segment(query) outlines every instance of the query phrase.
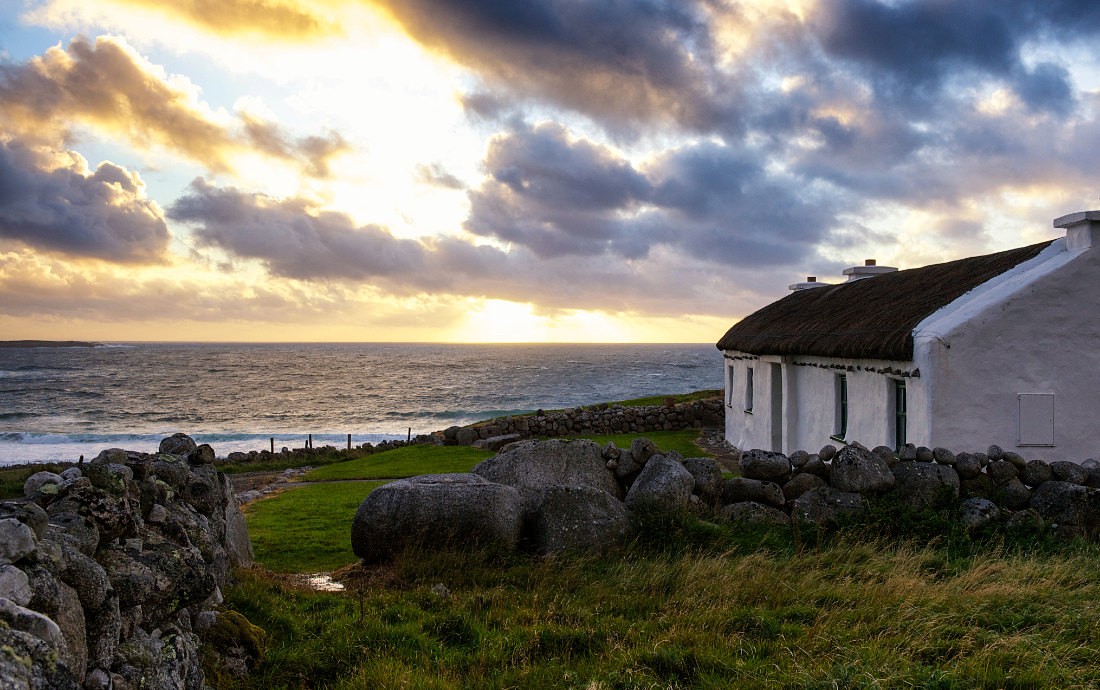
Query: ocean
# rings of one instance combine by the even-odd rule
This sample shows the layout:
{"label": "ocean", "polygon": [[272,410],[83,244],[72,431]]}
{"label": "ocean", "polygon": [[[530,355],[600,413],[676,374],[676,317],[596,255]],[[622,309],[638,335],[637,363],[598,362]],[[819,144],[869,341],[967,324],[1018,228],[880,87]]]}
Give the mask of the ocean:
{"label": "ocean", "polygon": [[0,348],[0,465],[91,458],[107,447],[154,453],[162,437],[179,431],[212,445],[220,458],[233,451],[263,450],[274,436],[276,448],[303,446],[308,433],[316,445],[344,446],[350,432],[354,444],[406,437],[502,415],[722,387],[722,354],[711,344],[196,344],[134,343],[92,348]]}

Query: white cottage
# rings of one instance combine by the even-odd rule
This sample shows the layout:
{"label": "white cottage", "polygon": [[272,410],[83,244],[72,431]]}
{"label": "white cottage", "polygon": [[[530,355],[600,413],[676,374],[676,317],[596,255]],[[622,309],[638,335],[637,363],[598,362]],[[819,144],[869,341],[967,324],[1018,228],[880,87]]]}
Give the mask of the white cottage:
{"label": "white cottage", "polygon": [[1100,211],[1086,211],[1057,218],[1053,226],[1066,229],[1065,237],[1027,247],[903,271],[871,265],[847,269],[848,282],[832,286],[810,280],[791,286],[795,292],[755,312],[730,328],[716,346],[725,354],[726,440],[741,449],[760,448],[788,453],[799,449],[814,450],[829,442],[858,441],[867,447],[913,445],[974,451],[993,443],[1028,457],[1079,462],[1100,455]]}

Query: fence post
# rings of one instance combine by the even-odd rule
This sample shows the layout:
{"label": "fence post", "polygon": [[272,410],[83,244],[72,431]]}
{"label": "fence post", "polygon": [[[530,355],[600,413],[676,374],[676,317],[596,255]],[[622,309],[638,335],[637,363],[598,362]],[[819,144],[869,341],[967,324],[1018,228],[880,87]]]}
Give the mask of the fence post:
{"label": "fence post", "polygon": [[270,451],[273,456],[274,454],[274,449],[275,445],[273,436],[270,439]]}
{"label": "fence post", "polygon": [[408,430],[408,432],[407,443],[411,443],[411,426]]}
{"label": "fence post", "polygon": [[349,433],[347,436],[347,450],[351,451],[352,447],[352,435]]}
{"label": "fence post", "polygon": [[307,448],[312,449],[313,447],[312,438],[312,434],[308,434],[307,437]]}

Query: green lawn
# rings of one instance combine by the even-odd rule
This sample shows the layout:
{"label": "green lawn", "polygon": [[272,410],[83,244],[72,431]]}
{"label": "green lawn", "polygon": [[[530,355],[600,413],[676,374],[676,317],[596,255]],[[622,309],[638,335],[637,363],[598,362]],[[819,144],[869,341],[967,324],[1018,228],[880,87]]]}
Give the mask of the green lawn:
{"label": "green lawn", "polygon": [[312,572],[329,571],[356,561],[350,545],[351,523],[361,502],[371,490],[385,482],[334,482],[288,489],[275,496],[257,501],[246,507],[246,517],[257,562],[276,572]]}
{"label": "green lawn", "polygon": [[427,474],[468,472],[474,465],[494,454],[490,452],[469,447],[417,444],[315,469],[303,476],[303,481],[320,481],[336,479],[393,479]]}

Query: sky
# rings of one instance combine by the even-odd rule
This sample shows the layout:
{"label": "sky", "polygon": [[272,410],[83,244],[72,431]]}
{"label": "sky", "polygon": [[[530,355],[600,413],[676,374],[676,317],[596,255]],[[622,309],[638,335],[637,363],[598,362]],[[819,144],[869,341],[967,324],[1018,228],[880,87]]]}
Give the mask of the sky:
{"label": "sky", "polygon": [[875,257],[879,264],[909,268],[1057,238],[1052,218],[1100,206],[1100,3],[1091,1],[666,0],[0,0],[0,339],[72,339],[122,341],[715,342],[734,321],[779,298],[808,275],[839,283],[842,269]]}

